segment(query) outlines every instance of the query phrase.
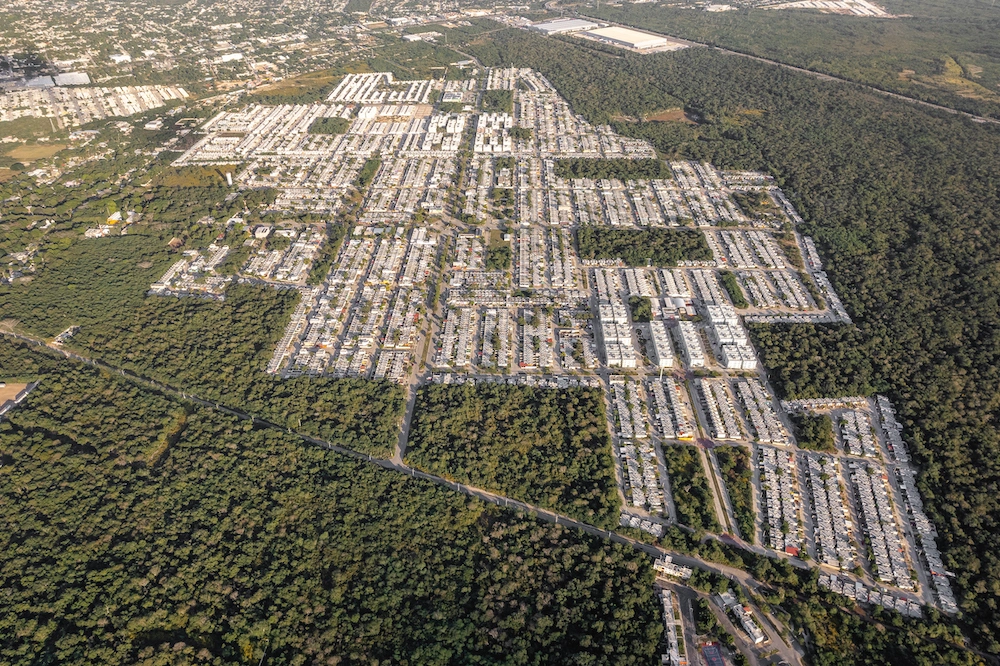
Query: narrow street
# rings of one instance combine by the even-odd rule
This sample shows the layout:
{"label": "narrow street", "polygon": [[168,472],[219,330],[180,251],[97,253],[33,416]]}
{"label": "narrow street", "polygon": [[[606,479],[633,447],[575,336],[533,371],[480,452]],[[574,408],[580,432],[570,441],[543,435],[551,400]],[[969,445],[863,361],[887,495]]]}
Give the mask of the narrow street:
{"label": "narrow street", "polygon": [[180,389],[85,356],[49,344],[42,340],[9,332],[0,334],[46,348],[67,358],[88,364],[111,373],[117,374],[132,382],[244,420],[252,421],[256,425],[280,431],[298,438],[305,442],[357,460],[363,461],[416,478],[420,478],[490,503],[532,514],[543,520],[580,530],[630,547],[655,557],[668,554],[678,564],[721,575],[756,589],[762,585],[746,572],[726,565],[709,562],[700,558],[661,548],[632,538],[611,530],[606,530],[540,507],[479,488],[451,481],[413,468],[396,460],[380,458],[352,450],[275,423],[243,411],[222,405],[215,401],[202,398]]}

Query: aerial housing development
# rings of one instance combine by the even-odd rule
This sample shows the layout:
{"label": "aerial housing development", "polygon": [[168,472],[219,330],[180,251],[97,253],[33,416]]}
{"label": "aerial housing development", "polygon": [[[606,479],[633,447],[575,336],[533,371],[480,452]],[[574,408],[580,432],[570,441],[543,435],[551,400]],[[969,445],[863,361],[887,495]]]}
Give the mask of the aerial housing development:
{"label": "aerial housing development", "polygon": [[[621,523],[657,535],[679,518],[669,472],[671,461],[687,449],[724,493],[714,504],[717,522],[737,534],[735,497],[747,490],[727,488],[709,451],[716,447],[741,447],[753,460],[749,497],[756,527],[742,539],[796,559],[808,552],[817,566],[869,589],[881,586],[894,604],[933,604],[950,613],[956,608],[909,468],[897,425],[876,433],[876,413],[868,403],[779,404],[763,374],[746,322],[849,322],[810,239],[796,232],[801,220],[786,196],[762,173],[721,171],[704,162],[670,162],[653,178],[577,177],[567,171],[581,161],[656,159],[652,147],[577,117],[541,74],[527,69],[486,69],[478,79],[399,81],[389,72],[345,75],[322,102],[281,106],[247,105],[211,117],[175,165],[240,165],[233,182],[240,188],[272,187],[278,191],[275,207],[333,218],[359,186],[365,202],[324,275],[307,285],[306,278],[325,241],[321,227],[283,226],[253,229],[249,259],[233,276],[215,275],[226,248],[191,251],[152,286],[153,293],[218,297],[226,279],[251,280],[301,293],[299,302],[266,370],[278,376],[323,375],[418,383],[510,383],[544,386],[596,385],[603,388],[623,509]],[[654,231],[696,234],[706,251],[702,258],[639,265],[576,241],[577,235]],[[837,453],[798,452],[787,413],[833,409]],[[760,218],[737,205],[734,194],[749,192],[765,200],[772,214]],[[316,133],[314,123],[338,118],[341,133]],[[564,31],[590,26],[568,20],[538,29]],[[896,451],[891,470],[882,463],[882,450]],[[791,231],[793,242],[777,240],[778,227]],[[750,297],[737,308],[733,288]]]}
{"label": "aerial housing development", "polygon": [[862,664],[1000,666],[999,400],[1000,114],[1000,5],[976,0],[648,0],[514,4],[369,0],[125,3],[109,0],[14,0],[0,11],[0,398],[0,588],[0,665],[112,663],[555,663],[794,666]]}
{"label": "aerial housing development", "polygon": [[173,86],[129,86],[112,88],[90,87],[68,87],[58,86],[49,78],[49,85],[35,89],[0,94],[0,122],[15,120],[21,118],[51,118],[58,128],[73,127],[110,117],[122,117],[137,114],[187,99],[189,95],[183,87]]}

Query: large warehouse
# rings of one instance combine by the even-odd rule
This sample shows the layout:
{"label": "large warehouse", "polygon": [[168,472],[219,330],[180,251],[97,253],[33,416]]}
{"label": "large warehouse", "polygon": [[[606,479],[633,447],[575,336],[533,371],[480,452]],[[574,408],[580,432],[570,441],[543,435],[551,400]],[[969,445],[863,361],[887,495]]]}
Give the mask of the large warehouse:
{"label": "large warehouse", "polygon": [[567,18],[562,18],[533,25],[531,28],[539,31],[546,35],[563,34],[588,30],[598,28],[600,24],[581,19]]}
{"label": "large warehouse", "polygon": [[588,31],[586,35],[611,44],[636,49],[649,49],[668,45],[668,40],[663,37],[620,27],[607,27]]}

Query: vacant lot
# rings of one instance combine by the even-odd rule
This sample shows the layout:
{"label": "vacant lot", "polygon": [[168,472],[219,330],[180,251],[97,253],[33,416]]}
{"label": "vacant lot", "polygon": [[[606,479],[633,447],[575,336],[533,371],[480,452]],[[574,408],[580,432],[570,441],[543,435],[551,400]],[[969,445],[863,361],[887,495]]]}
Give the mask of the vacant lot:
{"label": "vacant lot", "polygon": [[32,161],[51,157],[67,146],[64,144],[23,144],[6,153],[7,156],[22,161]]}
{"label": "vacant lot", "polygon": [[[28,384],[23,383],[6,383],[6,386],[0,386],[0,407],[9,400],[14,400],[17,396]],[[4,383],[0,380],[0,384]]]}
{"label": "vacant lot", "polygon": [[205,187],[226,184],[225,173],[230,172],[235,174],[238,169],[238,165],[211,165],[209,166],[192,166],[167,169],[158,177],[156,184],[167,187]]}
{"label": "vacant lot", "polygon": [[322,99],[333,89],[335,85],[350,68],[350,74],[359,71],[368,71],[368,67],[357,67],[333,70],[322,70],[290,78],[260,87],[253,92],[253,98],[264,103],[300,103]]}
{"label": "vacant lot", "polygon": [[698,122],[690,115],[680,108],[669,109],[655,112],[644,117],[644,121],[671,122],[679,122],[691,124],[698,124]]}

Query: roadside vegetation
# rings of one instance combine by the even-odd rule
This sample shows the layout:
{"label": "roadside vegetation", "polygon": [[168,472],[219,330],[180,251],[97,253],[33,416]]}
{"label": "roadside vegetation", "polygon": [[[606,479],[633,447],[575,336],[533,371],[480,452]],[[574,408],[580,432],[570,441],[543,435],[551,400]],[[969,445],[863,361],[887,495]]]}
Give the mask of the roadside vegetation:
{"label": "roadside vegetation", "polygon": [[40,657],[69,666],[151,663],[257,664],[350,663],[364,661],[453,664],[649,664],[663,635],[649,558],[633,549],[485,504],[438,486],[303,444],[299,439],[141,388],[116,375],[0,340],[0,376],[29,375],[41,385],[0,424],[0,551],[0,576],[5,592],[0,603],[0,662],[17,666],[37,663]]}
{"label": "roadside vegetation", "polygon": [[574,517],[594,525],[610,529],[618,524],[620,504],[602,394],[599,390],[578,388],[553,390],[495,384],[431,385],[420,388],[410,429],[406,459],[409,464],[434,474],[493,491]]}
{"label": "roadside vegetation", "polygon": [[691,445],[666,445],[662,447],[674,503],[678,519],[680,523],[695,530],[703,530],[717,533],[721,531],[716,515],[712,492],[696,447]]}
{"label": "roadside vegetation", "polygon": [[713,449],[722,475],[725,486],[741,537],[748,543],[752,544],[756,543],[756,517],[753,506],[752,460],[748,450],[738,446],[721,446]]}
{"label": "roadside vegetation", "polygon": [[156,297],[145,297],[130,314],[84,326],[71,341],[72,346],[115,366],[122,367],[189,392],[358,451],[389,458],[396,443],[403,406],[403,390],[394,383],[363,380],[303,377],[283,379],[263,373],[298,298],[297,292],[250,285],[233,285],[226,291],[226,301]]}

